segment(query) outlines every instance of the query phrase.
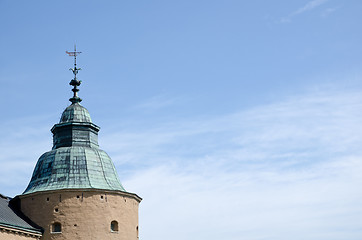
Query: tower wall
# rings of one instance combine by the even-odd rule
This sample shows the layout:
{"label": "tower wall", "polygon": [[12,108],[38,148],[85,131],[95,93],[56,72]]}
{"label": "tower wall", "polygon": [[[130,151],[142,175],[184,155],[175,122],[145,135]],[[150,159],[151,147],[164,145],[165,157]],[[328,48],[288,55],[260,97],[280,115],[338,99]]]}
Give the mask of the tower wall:
{"label": "tower wall", "polygon": [[[78,240],[138,240],[138,207],[141,200],[137,195],[133,194],[113,191],[95,190],[59,190],[57,191],[41,192],[19,196],[20,200],[20,206],[23,213],[33,221],[44,229],[43,240]],[[54,224],[60,224],[61,228],[60,233],[58,229],[54,229]],[[110,228],[113,221],[113,230]]]}

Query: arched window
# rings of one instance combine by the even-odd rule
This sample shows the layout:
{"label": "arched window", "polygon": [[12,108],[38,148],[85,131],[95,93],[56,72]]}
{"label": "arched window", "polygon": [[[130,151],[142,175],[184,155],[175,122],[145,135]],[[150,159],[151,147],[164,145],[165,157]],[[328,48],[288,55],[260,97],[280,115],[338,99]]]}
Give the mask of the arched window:
{"label": "arched window", "polygon": [[52,224],[52,230],[51,228],[52,232],[53,233],[61,233],[61,224],[58,222]]}
{"label": "arched window", "polygon": [[111,224],[111,231],[114,232],[118,232],[118,222],[116,221],[112,221]]}

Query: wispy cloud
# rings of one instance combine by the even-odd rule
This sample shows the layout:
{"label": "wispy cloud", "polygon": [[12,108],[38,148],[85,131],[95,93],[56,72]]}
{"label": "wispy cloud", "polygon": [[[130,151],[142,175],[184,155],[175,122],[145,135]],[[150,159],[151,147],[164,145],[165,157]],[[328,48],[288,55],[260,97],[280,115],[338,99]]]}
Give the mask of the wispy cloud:
{"label": "wispy cloud", "polygon": [[281,22],[290,22],[292,18],[296,16],[312,10],[327,2],[329,0],[313,0],[308,2],[307,2],[304,6],[292,12],[287,16],[281,19]]}
{"label": "wispy cloud", "polygon": [[2,138],[0,140],[0,163],[2,167],[0,169],[0,187],[1,185],[0,193],[10,196],[14,196],[21,193],[25,188],[29,181],[36,162],[40,155],[51,148],[51,142],[52,144],[50,129],[54,116],[37,116],[33,117],[29,117],[16,119],[11,119],[11,121],[7,121],[4,119],[1,123],[0,130],[2,134]]}
{"label": "wispy cloud", "polygon": [[[162,123],[163,127],[145,132],[124,133],[107,137],[106,143],[115,142],[115,137],[120,142],[132,142],[128,145],[111,146],[122,150],[118,151],[111,149],[119,169],[131,163],[136,166],[132,175],[126,174],[124,183],[127,188],[140,194],[145,199],[141,206],[141,234],[150,239],[165,238],[170,235],[175,239],[186,239],[191,236],[202,239],[238,239],[242,236],[247,239],[325,239],[359,239],[362,235],[358,224],[361,220],[362,208],[358,201],[362,196],[362,191],[358,190],[362,180],[360,173],[362,169],[362,151],[360,147],[362,143],[362,101],[361,92],[351,90],[343,92],[335,90],[324,91],[320,91],[292,97],[283,101],[228,115],[187,122]],[[122,152],[128,152],[128,163],[123,165]]]}
{"label": "wispy cloud", "polygon": [[309,1],[306,5],[300,8],[291,14],[291,15],[295,16],[296,15],[304,13],[304,12],[309,11],[327,2],[329,0],[312,0],[314,1]]}
{"label": "wispy cloud", "polygon": [[[360,215],[362,208],[359,203],[362,191],[355,192],[362,180],[359,173],[362,169],[361,158],[352,158],[326,164],[317,164],[311,169],[284,171],[266,167],[253,169],[247,168],[239,168],[237,172],[225,172],[224,168],[206,164],[202,168],[190,173],[179,167],[167,165],[138,172],[138,176],[125,181],[125,185],[131,187],[145,199],[141,204],[140,215],[142,229],[141,234],[149,239],[162,239],[172,234],[174,239],[183,239],[193,236],[202,239],[219,239],[223,237],[230,239],[238,239],[242,236],[247,239],[288,239],[292,237],[296,239],[341,239],[345,237],[349,239],[357,239],[362,235],[358,224],[362,219]],[[197,163],[195,168],[201,166]]]}
{"label": "wispy cloud", "polygon": [[332,8],[328,8],[323,11],[321,15],[321,16],[325,18],[334,13],[338,8],[336,7]]}
{"label": "wispy cloud", "polygon": [[[312,93],[307,96],[296,96],[285,101],[264,106],[228,115],[196,120],[184,121],[173,120],[168,122],[161,122],[152,128],[132,129],[114,132],[102,137],[102,142],[108,149],[115,154],[122,152],[135,153],[134,157],[128,156],[128,161],[136,161],[147,156],[150,162],[161,161],[160,155],[168,158],[168,152],[172,149],[173,153],[183,156],[203,157],[212,154],[226,154],[230,149],[235,156],[235,149],[241,153],[240,160],[252,160],[262,158],[295,155],[308,157],[312,154],[324,154],[326,147],[332,148],[327,151],[335,153],[345,151],[347,146],[351,147],[354,142],[354,150],[358,150],[358,144],[355,142],[362,130],[359,126],[362,116],[356,109],[361,107],[359,93],[350,92],[346,95],[336,91],[327,94],[318,92]],[[157,159],[150,160],[150,156],[157,156]],[[323,146],[323,148],[314,149],[316,146]],[[121,156],[119,161],[123,161]],[[276,147],[279,151],[275,152]]]}
{"label": "wispy cloud", "polygon": [[136,109],[142,110],[145,111],[153,111],[157,110],[174,105],[178,103],[183,100],[181,98],[171,97],[170,97],[166,95],[156,95],[139,104],[133,107]]}

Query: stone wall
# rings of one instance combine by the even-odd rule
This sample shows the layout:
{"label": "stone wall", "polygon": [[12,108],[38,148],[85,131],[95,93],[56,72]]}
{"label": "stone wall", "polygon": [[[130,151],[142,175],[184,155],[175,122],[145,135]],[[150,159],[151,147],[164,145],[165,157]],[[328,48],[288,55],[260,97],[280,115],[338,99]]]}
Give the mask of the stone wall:
{"label": "stone wall", "polygon": [[[20,199],[21,211],[33,221],[44,229],[44,233],[42,239],[47,240],[69,240],[117,240],[138,240],[138,208],[141,198],[134,194],[112,191],[93,190],[87,191],[60,190],[56,191],[42,192],[19,196]],[[111,231],[111,221],[116,221],[118,230]],[[53,227],[58,223],[61,225],[61,232],[53,232],[60,230]]]}

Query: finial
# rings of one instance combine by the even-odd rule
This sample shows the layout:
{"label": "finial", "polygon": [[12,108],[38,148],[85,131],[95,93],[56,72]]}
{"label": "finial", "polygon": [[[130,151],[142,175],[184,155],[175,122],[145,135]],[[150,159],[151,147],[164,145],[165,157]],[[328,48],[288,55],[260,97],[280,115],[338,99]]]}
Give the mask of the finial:
{"label": "finial", "polygon": [[72,88],[73,93],[74,93],[72,98],[68,99],[73,103],[77,103],[82,101],[82,99],[78,97],[78,93],[79,89],[76,87],[81,85],[81,81],[77,79],[77,75],[79,70],[81,70],[81,68],[77,68],[76,59],[77,55],[78,55],[82,52],[77,52],[76,49],[76,45],[74,45],[74,51],[72,52],[65,51],[70,56],[74,56],[74,68],[70,68],[69,70],[73,71],[74,77],[70,82],[69,84],[73,86],[73,90]]}

